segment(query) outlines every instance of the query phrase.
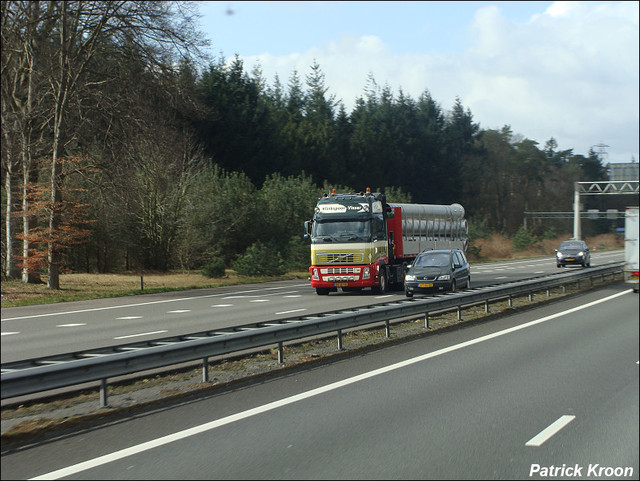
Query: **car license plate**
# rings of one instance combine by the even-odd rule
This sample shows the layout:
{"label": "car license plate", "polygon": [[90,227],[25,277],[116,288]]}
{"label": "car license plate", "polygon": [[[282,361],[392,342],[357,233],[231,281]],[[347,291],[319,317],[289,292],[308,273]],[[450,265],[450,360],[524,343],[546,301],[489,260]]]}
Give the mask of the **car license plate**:
{"label": "car license plate", "polygon": [[348,283],[346,282],[338,282],[340,283],[335,283],[335,286],[338,287],[347,287],[348,285]]}
{"label": "car license plate", "polygon": [[421,288],[428,288],[433,287],[433,283],[420,283],[419,286]]}
{"label": "car license plate", "polygon": [[566,261],[575,261],[575,259],[573,258],[566,258]]}

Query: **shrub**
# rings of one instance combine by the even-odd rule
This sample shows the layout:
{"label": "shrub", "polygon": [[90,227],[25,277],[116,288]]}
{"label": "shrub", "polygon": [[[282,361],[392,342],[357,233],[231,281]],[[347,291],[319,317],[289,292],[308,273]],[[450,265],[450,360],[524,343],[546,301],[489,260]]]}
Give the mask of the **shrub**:
{"label": "shrub", "polygon": [[480,221],[476,222],[470,220],[468,224],[468,236],[471,241],[478,239],[486,239],[490,237],[492,233],[487,224],[485,220]]}
{"label": "shrub", "polygon": [[202,267],[201,271],[202,275],[210,278],[219,277],[225,277],[225,265],[223,259],[219,257],[213,257],[209,263]]}
{"label": "shrub", "polygon": [[284,274],[286,271],[282,257],[273,243],[266,245],[259,241],[257,241],[245,251],[245,253],[237,257],[233,264],[233,268],[238,275],[245,276],[275,276]]}
{"label": "shrub", "polygon": [[286,251],[286,257],[285,266],[288,271],[306,271],[310,265],[310,246],[309,241],[303,239],[302,236],[292,236],[289,241]]}
{"label": "shrub", "polygon": [[538,241],[537,239],[529,234],[522,226],[515,235],[511,238],[513,245],[515,251],[520,251],[524,250],[532,244]]}
{"label": "shrub", "polygon": [[544,233],[542,237],[544,239],[554,239],[558,237],[558,234],[556,229],[552,226],[550,226]]}

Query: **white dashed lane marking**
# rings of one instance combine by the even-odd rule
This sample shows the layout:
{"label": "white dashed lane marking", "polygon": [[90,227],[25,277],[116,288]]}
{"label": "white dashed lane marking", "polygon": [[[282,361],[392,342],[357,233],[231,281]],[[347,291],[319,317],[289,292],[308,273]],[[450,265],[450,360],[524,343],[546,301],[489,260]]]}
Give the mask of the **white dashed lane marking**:
{"label": "white dashed lane marking", "polygon": [[533,438],[528,441],[525,446],[539,447],[545,442],[562,429],[568,424],[575,419],[576,416],[572,415],[563,415],[557,420],[538,434]]}
{"label": "white dashed lane marking", "polygon": [[299,312],[307,310],[304,308],[302,309],[297,309],[286,311],[277,312],[274,314],[279,315],[292,313]]}
{"label": "white dashed lane marking", "polygon": [[129,335],[114,337],[114,339],[123,339],[142,336],[158,334],[167,332],[167,330],[162,330],[158,331],[148,332]]}

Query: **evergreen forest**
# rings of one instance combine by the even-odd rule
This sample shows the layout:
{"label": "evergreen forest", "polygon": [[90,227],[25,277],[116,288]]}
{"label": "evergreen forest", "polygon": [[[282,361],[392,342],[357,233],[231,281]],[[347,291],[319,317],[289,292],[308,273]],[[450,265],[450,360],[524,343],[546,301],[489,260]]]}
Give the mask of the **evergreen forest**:
{"label": "evergreen forest", "polygon": [[[334,187],[340,192],[371,190],[385,192],[389,201],[435,204],[462,203],[474,236],[497,232],[513,237],[522,228],[524,211],[571,211],[575,181],[607,180],[606,171],[596,153],[579,154],[559,149],[554,137],[541,144],[511,130],[508,118],[500,129],[483,129],[461,99],[433,99],[426,84],[418,99],[382,84],[370,75],[350,112],[331,94],[320,65],[315,61],[306,72],[291,72],[290,78],[266,82],[258,65],[248,71],[240,58],[206,58],[202,52],[207,43],[197,31],[197,17],[188,2],[138,1],[2,1],[2,276],[35,283],[45,274],[49,288],[58,289],[60,272],[110,272],[139,269],[160,270],[242,266],[242,256],[268,257],[275,267],[270,272],[308,267],[308,241],[303,241],[303,222],[311,218],[316,200]],[[544,236],[551,226],[541,223],[530,226],[531,235]]]}

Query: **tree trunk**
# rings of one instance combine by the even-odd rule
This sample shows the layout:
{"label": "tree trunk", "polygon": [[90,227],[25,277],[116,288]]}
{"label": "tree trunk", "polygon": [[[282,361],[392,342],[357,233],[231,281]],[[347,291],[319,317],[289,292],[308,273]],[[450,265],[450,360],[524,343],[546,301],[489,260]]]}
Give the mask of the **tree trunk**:
{"label": "tree trunk", "polygon": [[13,218],[14,204],[15,201],[13,195],[13,176],[14,178],[13,163],[9,157],[7,160],[7,170],[5,179],[6,199],[7,204],[5,224],[6,234],[6,249],[5,270],[4,274],[7,279],[17,279],[20,275],[14,257],[14,245],[13,241],[14,233],[13,228],[15,223]]}

